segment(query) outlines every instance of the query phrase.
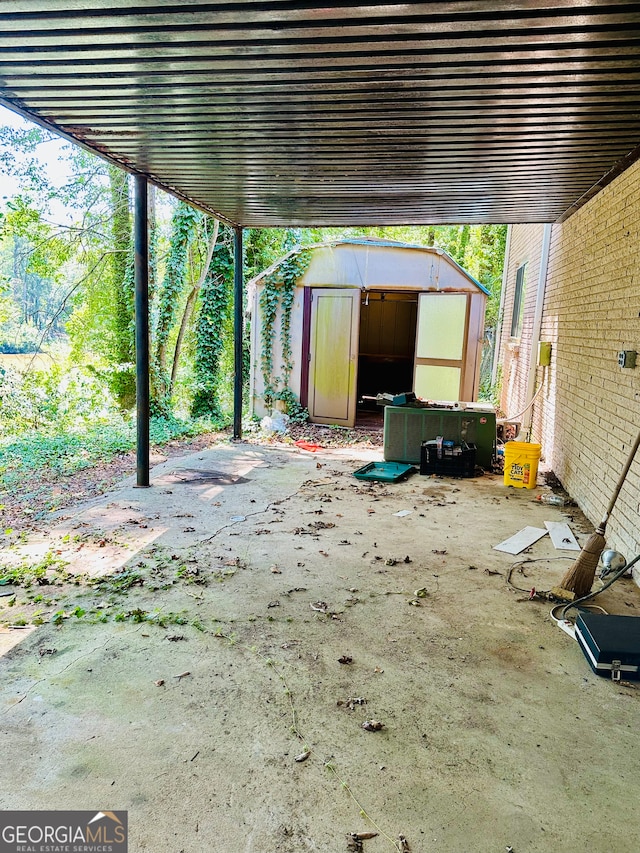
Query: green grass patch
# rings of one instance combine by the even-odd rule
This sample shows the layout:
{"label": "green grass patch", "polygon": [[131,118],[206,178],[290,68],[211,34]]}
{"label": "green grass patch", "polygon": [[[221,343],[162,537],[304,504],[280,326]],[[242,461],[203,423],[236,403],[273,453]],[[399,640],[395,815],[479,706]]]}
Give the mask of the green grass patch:
{"label": "green grass patch", "polygon": [[48,551],[40,562],[34,563],[24,560],[19,564],[0,568],[0,586],[13,585],[28,588],[34,585],[45,585],[58,583],[67,579],[66,562],[58,557],[52,552]]}
{"label": "green grass patch", "polygon": [[[113,418],[108,421],[62,433],[32,431],[0,441],[0,484],[7,488],[14,486],[25,472],[47,469],[57,473],[68,475],[134,449],[136,445],[136,421]],[[150,442],[154,445],[162,445],[174,439],[190,437],[224,428],[225,424],[207,419],[183,420],[176,418],[152,418],[150,422]]]}

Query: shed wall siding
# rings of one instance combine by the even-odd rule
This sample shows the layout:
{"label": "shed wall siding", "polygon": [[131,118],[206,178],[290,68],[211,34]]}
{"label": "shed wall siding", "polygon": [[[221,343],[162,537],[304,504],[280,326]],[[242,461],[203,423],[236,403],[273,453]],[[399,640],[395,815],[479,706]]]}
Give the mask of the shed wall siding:
{"label": "shed wall siding", "polygon": [[[547,462],[593,523],[599,522],[640,424],[640,367],[635,370],[621,369],[616,362],[619,349],[640,349],[640,163],[636,163],[564,223],[553,227],[541,338],[553,342],[552,362],[546,373],[544,390],[534,406],[533,437],[542,442]],[[630,558],[640,549],[639,505],[640,501],[640,457],[632,468],[608,526],[608,542]],[[540,256],[541,226],[514,226],[508,270],[507,294],[505,300],[505,330],[512,300],[516,269],[521,258]],[[502,403],[507,411],[523,403],[522,389],[526,387],[526,352],[521,352],[515,377],[505,372]],[[508,358],[508,338],[502,348],[505,365]]]}

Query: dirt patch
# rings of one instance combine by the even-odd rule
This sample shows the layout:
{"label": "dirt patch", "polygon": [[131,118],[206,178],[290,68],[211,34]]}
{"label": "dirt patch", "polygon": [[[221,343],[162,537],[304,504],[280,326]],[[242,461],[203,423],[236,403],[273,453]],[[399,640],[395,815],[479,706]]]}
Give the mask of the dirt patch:
{"label": "dirt patch", "polygon": [[[94,498],[107,493],[125,478],[136,474],[136,451],[132,451],[118,454],[110,460],[89,466],[72,474],[63,474],[46,467],[23,474],[19,484],[6,491],[0,491],[0,528],[31,531],[42,527],[49,514],[66,508],[80,501]],[[324,447],[344,447],[374,448],[382,446],[382,428],[346,429],[310,424],[291,424],[285,440],[292,445],[297,440],[305,440]],[[151,448],[150,460],[152,467],[170,458],[176,458],[207,449],[231,438],[230,430],[204,434],[189,438],[172,440],[165,445]],[[283,436],[271,437],[255,434],[250,441],[267,446],[282,443]]]}
{"label": "dirt patch", "polygon": [[[3,506],[0,512],[0,525],[3,530],[10,529],[31,531],[42,527],[50,513],[63,509],[80,501],[97,497],[110,491],[126,477],[134,475],[136,470],[136,451],[118,454],[110,460],[86,467],[72,474],[64,474],[46,467],[23,473],[19,484],[6,491],[0,491],[0,502]],[[174,440],[161,447],[152,447],[150,455],[151,464],[156,465],[170,457],[185,455],[208,448],[227,437],[227,433],[209,433],[186,439]]]}

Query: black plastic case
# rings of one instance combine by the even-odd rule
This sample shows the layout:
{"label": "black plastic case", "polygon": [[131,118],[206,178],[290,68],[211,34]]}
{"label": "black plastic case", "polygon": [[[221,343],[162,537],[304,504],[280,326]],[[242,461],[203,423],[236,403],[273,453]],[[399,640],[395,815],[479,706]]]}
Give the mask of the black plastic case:
{"label": "black plastic case", "polygon": [[581,613],[577,618],[575,626],[576,638],[591,667],[596,674],[608,677],[615,681],[640,679],[640,618],[631,616],[608,615],[592,613]]}

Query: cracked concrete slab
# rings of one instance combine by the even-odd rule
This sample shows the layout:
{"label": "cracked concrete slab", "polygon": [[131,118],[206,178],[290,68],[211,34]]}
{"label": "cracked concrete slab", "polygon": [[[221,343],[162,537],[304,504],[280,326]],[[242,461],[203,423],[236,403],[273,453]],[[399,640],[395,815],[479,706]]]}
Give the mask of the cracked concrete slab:
{"label": "cracked concrete slab", "polygon": [[[351,832],[378,832],[363,843],[365,853],[398,850],[402,834],[414,853],[492,853],[506,849],[541,853],[568,847],[595,853],[635,853],[640,828],[635,750],[640,692],[635,684],[614,684],[591,673],[581,650],[552,623],[549,602],[528,600],[530,588],[550,589],[566,568],[547,536],[518,558],[494,551],[492,546],[527,524],[542,527],[545,520],[568,521],[581,542],[590,528],[576,510],[541,507],[530,492],[504,488],[498,476],[459,481],[418,476],[394,485],[362,483],[351,476],[364,457],[350,450],[310,455],[285,446],[263,447],[246,444],[216,447],[154,468],[152,489],[135,489],[130,481],[100,501],[75,507],[58,518],[37,547],[59,550],[75,574],[93,574],[92,582],[18,590],[12,609],[0,598],[1,613],[61,612],[59,623],[45,622],[0,659],[0,807],[128,809],[132,850],[157,853],[347,851]],[[640,590],[625,579],[600,596],[607,611],[628,614],[640,613]],[[122,588],[112,581],[123,568],[136,582]],[[193,471],[223,473],[228,480],[191,477]],[[379,732],[362,728],[370,718],[383,723]],[[506,583],[513,560],[523,561],[512,573],[516,589]]]}

